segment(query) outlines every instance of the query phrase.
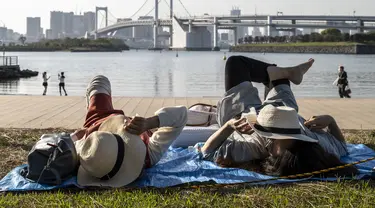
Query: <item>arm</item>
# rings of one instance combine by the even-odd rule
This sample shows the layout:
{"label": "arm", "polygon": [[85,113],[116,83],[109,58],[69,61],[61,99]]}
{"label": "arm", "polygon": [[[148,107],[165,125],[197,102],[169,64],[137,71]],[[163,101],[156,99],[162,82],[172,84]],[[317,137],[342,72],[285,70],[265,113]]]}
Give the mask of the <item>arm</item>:
{"label": "arm", "polygon": [[334,136],[334,137],[340,141],[345,142],[345,138],[336,122],[332,116],[331,119],[332,117],[332,121],[328,126],[328,132]]}
{"label": "arm", "polygon": [[201,149],[202,152],[208,153],[213,151],[219,147],[235,130],[228,124],[229,121],[226,123],[218,130],[212,135],[210,137],[205,144]]}
{"label": "arm", "polygon": [[232,119],[227,122],[217,131],[209,138],[205,144],[201,149],[202,152],[207,153],[211,152],[218,148],[226,139],[236,131],[242,137],[244,137],[240,134],[245,134],[249,135],[253,133],[253,131],[250,126],[247,122],[245,118],[242,118],[242,119],[235,120],[237,119]]}
{"label": "arm", "polygon": [[314,116],[304,123],[305,126],[312,130],[321,130],[325,128],[327,128],[328,132],[333,135],[336,139],[340,141],[345,142],[345,139],[340,129],[335,120],[332,116],[328,115],[323,115],[319,116]]}

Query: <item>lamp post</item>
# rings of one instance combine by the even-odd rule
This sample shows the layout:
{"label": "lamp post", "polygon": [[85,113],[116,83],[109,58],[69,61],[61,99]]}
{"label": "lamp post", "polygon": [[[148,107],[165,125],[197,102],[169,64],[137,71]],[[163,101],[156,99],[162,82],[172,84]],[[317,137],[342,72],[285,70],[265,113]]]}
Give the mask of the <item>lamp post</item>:
{"label": "lamp post", "polygon": [[277,11],[277,16],[278,16],[280,15],[278,14],[283,15],[283,12],[279,11]]}

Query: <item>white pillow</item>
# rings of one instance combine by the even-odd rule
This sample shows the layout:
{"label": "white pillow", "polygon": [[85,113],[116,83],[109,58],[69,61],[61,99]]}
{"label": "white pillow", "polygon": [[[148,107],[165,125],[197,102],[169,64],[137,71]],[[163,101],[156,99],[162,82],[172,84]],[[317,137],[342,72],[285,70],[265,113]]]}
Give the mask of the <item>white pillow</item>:
{"label": "white pillow", "polygon": [[220,127],[216,124],[208,127],[185,127],[179,136],[174,142],[171,146],[174,148],[183,147],[181,148],[186,148],[190,146],[193,146],[198,143],[202,142],[206,142],[210,136],[216,132],[219,128]]}

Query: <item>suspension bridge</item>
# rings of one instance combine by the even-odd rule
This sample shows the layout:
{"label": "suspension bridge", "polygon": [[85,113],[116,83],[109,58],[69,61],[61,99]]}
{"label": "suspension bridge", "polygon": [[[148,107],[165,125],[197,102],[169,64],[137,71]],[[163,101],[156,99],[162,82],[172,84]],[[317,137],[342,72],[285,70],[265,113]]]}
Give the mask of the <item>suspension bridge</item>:
{"label": "suspension bridge", "polygon": [[[267,36],[276,36],[276,31],[290,31],[296,35],[296,28],[307,28],[320,29],[331,28],[355,30],[358,32],[363,32],[367,30],[375,30],[375,16],[349,16],[305,15],[295,16],[297,15],[279,15],[279,11],[276,15],[241,15],[237,16],[229,15],[214,15],[192,16],[181,0],[177,1],[183,8],[188,15],[187,17],[177,17],[174,12],[174,0],[163,0],[169,9],[169,17],[166,19],[159,19],[159,5],[162,0],[154,0],[154,7],[144,16],[147,16],[154,12],[154,18],[133,20],[132,18],[140,12],[150,0],[145,0],[141,7],[132,15],[126,19],[118,21],[110,25],[108,23],[108,14],[112,15],[109,11],[107,7],[96,7],[96,19],[95,30],[90,33],[96,37],[111,37],[119,30],[126,28],[149,26],[153,26],[153,48],[159,48],[159,43],[158,38],[165,37],[169,38],[170,47],[175,48],[194,48],[198,49],[202,48],[219,50],[218,43],[218,30],[234,30],[234,41],[245,34],[237,34],[238,27],[261,27],[265,28]],[[105,11],[105,26],[98,29],[98,18],[101,11]],[[159,28],[169,28],[169,34],[159,34]],[[210,44],[213,38],[213,45]]]}

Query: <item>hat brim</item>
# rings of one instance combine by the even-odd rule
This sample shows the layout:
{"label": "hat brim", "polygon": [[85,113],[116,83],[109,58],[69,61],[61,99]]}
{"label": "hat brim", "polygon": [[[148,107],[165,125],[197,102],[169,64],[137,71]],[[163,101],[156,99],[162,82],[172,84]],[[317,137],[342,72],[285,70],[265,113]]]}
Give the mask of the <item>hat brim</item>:
{"label": "hat brim", "polygon": [[302,134],[281,134],[266,132],[259,130],[252,124],[250,122],[250,125],[255,132],[256,133],[262,137],[264,137],[277,140],[286,140],[288,139],[297,140],[314,143],[318,143],[318,141],[312,138]]}
{"label": "hat brim", "polygon": [[146,153],[146,147],[142,140],[138,136],[129,134],[124,131],[123,132],[124,116],[113,116],[105,122],[100,126],[99,131],[103,131],[112,133],[120,135],[123,139],[125,144],[125,150],[124,159],[121,168],[115,176],[108,180],[101,180],[98,178],[92,176],[81,166],[79,167],[77,177],[77,183],[81,186],[87,187],[94,186],[110,187],[117,188],[125,186],[133,182],[139,177],[142,172],[144,165]]}

